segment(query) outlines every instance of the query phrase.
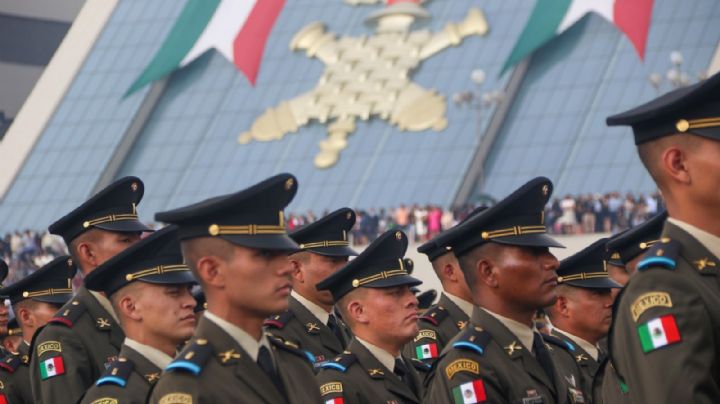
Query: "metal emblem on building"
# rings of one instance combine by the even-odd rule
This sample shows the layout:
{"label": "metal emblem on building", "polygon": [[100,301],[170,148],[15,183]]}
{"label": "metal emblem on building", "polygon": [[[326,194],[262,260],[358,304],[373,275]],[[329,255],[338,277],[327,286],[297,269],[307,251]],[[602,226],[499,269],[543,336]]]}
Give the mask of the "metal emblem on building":
{"label": "metal emblem on building", "polygon": [[329,168],[338,161],[341,151],[347,147],[347,137],[356,130],[356,121],[378,117],[406,131],[443,130],[447,126],[445,97],[433,90],[423,88],[411,81],[409,77],[422,61],[451,46],[458,46],[467,36],[487,34],[489,28],[484,15],[479,9],[470,9],[464,20],[458,23],[449,23],[441,31],[432,33],[428,30],[409,30],[415,19],[431,17],[420,4],[420,0],[387,0],[384,8],[368,16],[367,21],[375,26],[375,34],[371,36],[351,37],[339,37],[326,31],[325,25],[320,22],[311,23],[300,30],[291,41],[290,50],[304,51],[307,56],[318,58],[326,67],[316,88],[267,110],[255,120],[250,129],[239,136],[238,143],[278,140],[314,120],[327,125],[328,137],[320,142],[320,150],[314,161],[317,168]]}

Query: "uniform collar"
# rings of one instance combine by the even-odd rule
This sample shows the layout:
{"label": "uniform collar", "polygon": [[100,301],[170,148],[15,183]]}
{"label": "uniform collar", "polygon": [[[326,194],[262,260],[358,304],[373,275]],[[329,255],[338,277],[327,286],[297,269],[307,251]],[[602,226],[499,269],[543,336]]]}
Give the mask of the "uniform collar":
{"label": "uniform collar", "polygon": [[674,218],[670,217],[667,220],[691,235],[695,238],[708,250],[716,257],[720,257],[720,237],[718,237],[692,225]]}
{"label": "uniform collar", "polygon": [[321,307],[313,302],[312,302],[293,290],[290,295],[293,297],[323,324],[327,324],[329,317],[329,313]]}
{"label": "uniform collar", "polygon": [[451,294],[447,292],[442,292],[442,295],[446,296],[448,299],[456,305],[469,317],[472,315],[474,304],[465,300],[457,296]]}
{"label": "uniform collar", "polygon": [[356,336],[355,335],[355,339],[365,347],[379,362],[389,370],[394,372],[395,364],[395,357],[391,354],[384,350]]}
{"label": "uniform collar", "polygon": [[208,310],[206,310],[204,316],[206,319],[211,321],[232,337],[249,356],[256,362],[258,357],[260,347],[265,346],[272,353],[269,343],[264,333],[261,337],[259,341],[254,339],[251,335],[239,327],[219,317]]}
{"label": "uniform collar", "polygon": [[91,290],[88,290],[89,292],[98,302],[112,317],[115,320],[116,324],[119,324],[119,320],[108,298],[103,295],[99,292]]}
{"label": "uniform collar", "polygon": [[565,336],[574,342],[584,350],[596,361],[598,360],[599,352],[598,347],[585,340],[561,329],[557,327],[553,327],[554,330]]}
{"label": "uniform collar", "polygon": [[160,369],[165,369],[169,363],[174,359],[161,351],[155,348],[138,342],[130,338],[126,337],[123,343],[130,348],[134,350],[144,357],[153,364]]}
{"label": "uniform collar", "polygon": [[493,312],[483,307],[479,308],[483,310],[498,320],[515,335],[529,352],[532,352],[533,343],[535,330],[529,326],[512,319],[503,316]]}

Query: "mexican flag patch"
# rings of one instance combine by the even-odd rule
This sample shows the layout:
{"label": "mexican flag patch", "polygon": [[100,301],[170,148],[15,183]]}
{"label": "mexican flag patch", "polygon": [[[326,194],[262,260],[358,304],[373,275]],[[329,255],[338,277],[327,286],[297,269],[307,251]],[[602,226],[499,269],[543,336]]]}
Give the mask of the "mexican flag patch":
{"label": "mexican flag patch", "polygon": [[344,401],[342,397],[337,397],[325,401],[324,404],[344,404]]}
{"label": "mexican flag patch", "polygon": [[482,380],[473,380],[473,381],[462,384],[453,388],[452,391],[455,404],[470,404],[481,403],[487,400],[485,389]]}
{"label": "mexican flag patch", "polygon": [[643,351],[646,353],[665,346],[680,342],[681,338],[675,319],[674,315],[666,315],[651,320],[639,326],[638,331]]}
{"label": "mexican flag patch", "polygon": [[40,373],[42,380],[45,380],[52,377],[64,374],[65,373],[64,364],[62,356],[55,356],[57,357],[50,358],[44,361],[39,364],[40,368]]}
{"label": "mexican flag patch", "polygon": [[420,345],[416,347],[416,355],[417,359],[430,359],[438,357],[437,347],[436,343],[430,343],[428,344]]}

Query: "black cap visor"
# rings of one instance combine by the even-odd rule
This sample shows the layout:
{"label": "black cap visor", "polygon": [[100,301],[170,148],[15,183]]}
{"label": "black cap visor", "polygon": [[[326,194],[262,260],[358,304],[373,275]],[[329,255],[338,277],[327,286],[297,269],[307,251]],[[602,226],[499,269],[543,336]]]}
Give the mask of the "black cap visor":
{"label": "black cap visor", "polygon": [[311,248],[302,250],[325,256],[334,257],[344,257],[355,256],[359,255],[358,253],[348,246],[330,246],[328,247],[323,247]]}
{"label": "black cap visor", "polygon": [[289,236],[282,234],[276,234],[272,235],[226,235],[218,236],[223,239],[236,245],[244,247],[267,250],[273,250],[286,251],[289,253],[293,253],[300,250],[298,244],[293,241]]}
{"label": "black cap visor", "polygon": [[153,232],[154,230],[150,228],[138,220],[134,219],[128,220],[120,220],[116,221],[97,224],[92,226],[100,229],[110,231],[124,233],[147,232]]}
{"label": "black cap visor", "polygon": [[542,233],[536,234],[529,234],[505,237],[499,237],[491,239],[491,241],[501,244],[532,247],[544,247],[565,248],[565,246],[546,234]]}
{"label": "black cap visor", "polygon": [[364,284],[362,287],[373,288],[388,288],[398,286],[407,285],[411,287],[420,285],[424,282],[418,279],[408,275],[400,275],[382,279]]}
{"label": "black cap visor", "polygon": [[[136,281],[159,285],[175,285],[196,284],[197,282],[189,269],[182,271],[166,272],[162,274],[153,275],[137,278]],[[112,295],[124,287],[133,283],[125,283],[118,288],[111,291],[107,291],[108,295]]]}
{"label": "black cap visor", "polygon": [[594,278],[581,280],[576,280],[564,282],[561,284],[566,284],[572,286],[583,288],[605,289],[622,288],[622,286],[613,280],[609,278],[603,277]]}
{"label": "black cap visor", "polygon": [[47,303],[53,304],[62,305],[68,302],[72,297],[72,293],[59,293],[61,294],[56,294],[44,296],[40,296],[31,298],[31,300]]}

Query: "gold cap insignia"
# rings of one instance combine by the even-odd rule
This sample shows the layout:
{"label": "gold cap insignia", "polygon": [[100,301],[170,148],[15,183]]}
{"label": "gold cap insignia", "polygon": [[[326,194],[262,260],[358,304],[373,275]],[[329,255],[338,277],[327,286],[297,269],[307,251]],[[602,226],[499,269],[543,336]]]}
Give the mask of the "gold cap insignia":
{"label": "gold cap insignia", "polygon": [[285,190],[289,191],[294,186],[294,182],[295,183],[293,178],[289,178],[285,183]]}
{"label": "gold cap insignia", "polygon": [[398,231],[395,234],[395,236],[397,240],[401,240],[402,238],[402,232]]}
{"label": "gold cap insignia", "polygon": [[132,182],[130,186],[132,191],[135,192],[138,190],[138,186],[137,182]]}
{"label": "gold cap insignia", "polygon": [[690,125],[690,124],[687,120],[683,119],[681,119],[676,122],[676,128],[679,132],[683,133],[687,131],[689,129]]}

